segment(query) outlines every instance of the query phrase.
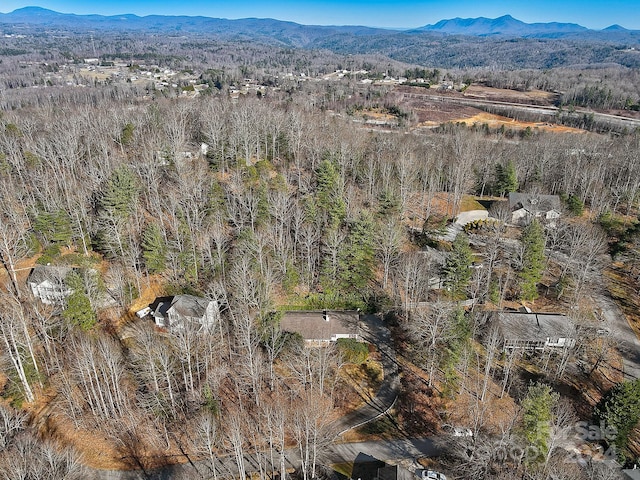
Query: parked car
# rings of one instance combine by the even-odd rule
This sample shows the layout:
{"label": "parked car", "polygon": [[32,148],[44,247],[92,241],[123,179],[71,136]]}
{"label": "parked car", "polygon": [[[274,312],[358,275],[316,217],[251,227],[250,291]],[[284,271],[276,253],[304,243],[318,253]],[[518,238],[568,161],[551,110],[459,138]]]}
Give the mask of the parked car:
{"label": "parked car", "polygon": [[422,469],[417,472],[419,478],[423,479],[424,480],[447,480],[445,475],[441,473],[430,470]]}
{"label": "parked car", "polygon": [[447,433],[453,436],[460,437],[472,437],[473,433],[471,429],[466,427],[454,426],[449,424],[445,424],[440,428]]}

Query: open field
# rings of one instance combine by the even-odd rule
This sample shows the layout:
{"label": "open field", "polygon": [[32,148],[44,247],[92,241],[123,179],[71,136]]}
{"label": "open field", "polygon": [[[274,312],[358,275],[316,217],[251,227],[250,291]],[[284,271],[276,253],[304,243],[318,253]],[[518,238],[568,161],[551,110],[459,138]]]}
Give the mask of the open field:
{"label": "open field", "polygon": [[[561,122],[580,126],[597,124],[600,129],[619,131],[623,132],[640,126],[638,112],[630,110],[595,110],[588,108],[557,107],[555,103],[556,99],[555,94],[538,91],[525,92],[472,85],[463,92],[451,90],[440,91],[415,87],[399,86],[395,91],[398,95],[398,103],[402,109],[412,111],[417,119],[417,128],[433,128],[445,123],[461,123],[470,124],[491,122],[499,128],[503,126],[516,131],[528,128],[536,128],[558,133],[572,133],[584,130],[572,128],[556,128],[555,122],[561,117]],[[507,112],[508,117],[492,116],[485,117],[487,110],[503,113]],[[512,114],[520,120],[511,118]]]}
{"label": "open field", "polygon": [[559,96],[556,94],[539,90],[525,91],[520,91],[488,87],[480,85],[470,85],[463,93],[464,97],[505,102],[552,106]]}
{"label": "open field", "polygon": [[581,129],[545,122],[530,122],[518,121],[514,119],[498,115],[483,112],[468,118],[464,118],[453,120],[455,122],[460,122],[470,126],[475,125],[486,125],[490,128],[495,129],[503,127],[514,130],[524,130],[528,128],[542,130],[549,132],[560,133],[586,133],[586,131]]}

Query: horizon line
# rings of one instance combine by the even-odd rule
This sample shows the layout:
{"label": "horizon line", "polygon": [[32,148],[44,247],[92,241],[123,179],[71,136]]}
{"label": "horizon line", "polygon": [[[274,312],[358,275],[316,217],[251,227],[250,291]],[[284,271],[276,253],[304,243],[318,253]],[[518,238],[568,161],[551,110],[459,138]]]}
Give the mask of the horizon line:
{"label": "horizon line", "polygon": [[303,23],[292,20],[286,20],[274,17],[260,17],[256,16],[238,17],[216,17],[203,14],[192,15],[182,14],[169,14],[151,13],[147,14],[125,13],[110,14],[98,13],[85,13],[65,12],[35,5],[20,7],[7,12],[0,11],[1,15],[9,15],[18,11],[28,9],[38,9],[53,12],[63,15],[86,16],[97,16],[111,18],[117,17],[132,16],[139,18],[143,18],[153,16],[217,19],[230,21],[255,19],[258,20],[272,20],[282,22],[291,23],[303,26],[338,27],[361,27],[397,31],[410,31],[436,25],[441,22],[445,22],[455,20],[477,20],[481,19],[496,20],[504,17],[508,17],[526,25],[542,25],[553,24],[576,25],[591,31],[600,32],[608,29],[612,27],[618,27],[631,32],[639,30],[629,29],[617,23],[613,23],[605,27],[599,29],[587,27],[576,22],[549,21],[543,22],[527,22],[519,19],[508,13],[494,17],[487,17],[483,16],[473,17],[462,17],[458,16],[451,18],[443,18],[433,23],[409,27],[380,26],[363,24],[349,24],[325,23],[321,24],[309,23]]}

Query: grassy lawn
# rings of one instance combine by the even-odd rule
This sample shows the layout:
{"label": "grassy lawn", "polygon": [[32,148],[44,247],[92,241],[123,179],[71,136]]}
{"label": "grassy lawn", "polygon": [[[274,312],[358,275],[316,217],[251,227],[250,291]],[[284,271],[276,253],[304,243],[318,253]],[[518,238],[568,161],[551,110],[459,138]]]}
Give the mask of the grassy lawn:
{"label": "grassy lawn", "polygon": [[461,201],[460,208],[460,212],[472,211],[477,210],[486,210],[486,208],[475,199],[475,197],[468,195],[464,195]]}

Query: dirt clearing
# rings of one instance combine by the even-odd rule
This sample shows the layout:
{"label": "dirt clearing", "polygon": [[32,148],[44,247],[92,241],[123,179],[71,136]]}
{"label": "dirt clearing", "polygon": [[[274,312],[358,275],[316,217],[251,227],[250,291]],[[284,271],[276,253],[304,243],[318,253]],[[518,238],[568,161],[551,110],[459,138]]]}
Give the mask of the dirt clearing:
{"label": "dirt clearing", "polygon": [[532,130],[542,130],[555,133],[586,133],[586,131],[580,129],[544,122],[526,122],[518,121],[514,119],[483,112],[470,117],[454,120],[454,122],[459,122],[471,126],[475,124],[480,125],[487,125],[492,129],[497,129],[503,126],[506,128],[514,130],[524,130],[528,128]]}

